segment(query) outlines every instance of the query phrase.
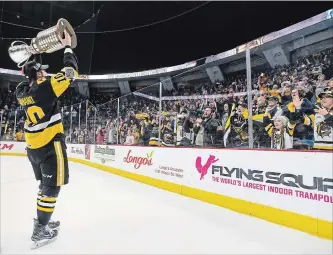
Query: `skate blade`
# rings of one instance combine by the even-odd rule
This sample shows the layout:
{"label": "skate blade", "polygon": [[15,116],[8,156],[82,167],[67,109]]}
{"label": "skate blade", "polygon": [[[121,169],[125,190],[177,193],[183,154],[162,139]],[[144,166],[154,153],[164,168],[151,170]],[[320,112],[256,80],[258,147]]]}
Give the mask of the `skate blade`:
{"label": "skate blade", "polygon": [[58,238],[56,237],[55,237],[51,239],[47,239],[39,241],[34,241],[34,242],[31,247],[31,249],[37,249],[44,246],[49,244],[53,242]]}

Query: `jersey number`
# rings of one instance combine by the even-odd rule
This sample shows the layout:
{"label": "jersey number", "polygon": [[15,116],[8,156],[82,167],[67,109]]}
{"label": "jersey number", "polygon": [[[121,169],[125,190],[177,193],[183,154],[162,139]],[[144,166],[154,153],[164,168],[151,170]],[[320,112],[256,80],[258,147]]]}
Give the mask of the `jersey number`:
{"label": "jersey number", "polygon": [[45,114],[41,108],[37,106],[30,106],[26,111],[27,118],[28,124],[32,124],[31,123],[35,124],[39,122],[45,115]]}
{"label": "jersey number", "polygon": [[60,73],[54,76],[54,78],[55,80],[59,83],[66,80],[66,77],[61,73]]}

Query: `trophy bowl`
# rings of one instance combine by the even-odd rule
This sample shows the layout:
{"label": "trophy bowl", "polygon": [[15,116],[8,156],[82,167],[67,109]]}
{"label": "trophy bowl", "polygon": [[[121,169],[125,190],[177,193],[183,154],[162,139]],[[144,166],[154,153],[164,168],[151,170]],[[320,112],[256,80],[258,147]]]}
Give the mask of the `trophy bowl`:
{"label": "trophy bowl", "polygon": [[31,56],[33,54],[30,52],[29,45],[22,41],[14,41],[9,48],[8,51],[10,57],[14,62],[18,64],[18,67],[22,67],[27,61]]}
{"label": "trophy bowl", "polygon": [[14,41],[9,48],[8,51],[10,57],[14,62],[18,64],[18,67],[22,67],[29,59],[33,54],[50,53],[57,51],[64,48],[64,46],[61,41],[64,37],[64,31],[67,31],[71,38],[71,49],[76,48],[77,44],[77,38],[74,30],[70,23],[66,19],[60,18],[56,25],[45,30],[39,32],[36,37],[31,40],[31,44],[29,45],[24,42],[20,41]]}

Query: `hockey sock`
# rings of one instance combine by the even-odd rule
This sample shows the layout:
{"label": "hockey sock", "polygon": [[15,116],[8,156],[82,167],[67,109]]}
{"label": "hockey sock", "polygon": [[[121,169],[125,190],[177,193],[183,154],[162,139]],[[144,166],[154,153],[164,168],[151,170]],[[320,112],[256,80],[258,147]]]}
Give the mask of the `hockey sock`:
{"label": "hockey sock", "polygon": [[38,193],[37,202],[37,216],[39,223],[45,226],[49,223],[51,217],[55,207],[57,198],[60,191],[60,187],[56,186],[43,186],[41,191]]}

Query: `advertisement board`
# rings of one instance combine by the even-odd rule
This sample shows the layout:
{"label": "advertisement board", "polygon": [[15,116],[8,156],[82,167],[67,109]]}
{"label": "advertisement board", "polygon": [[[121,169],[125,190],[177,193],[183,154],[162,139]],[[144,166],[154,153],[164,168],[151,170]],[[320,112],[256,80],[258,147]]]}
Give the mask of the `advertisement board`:
{"label": "advertisement board", "polygon": [[92,158],[93,161],[97,163],[99,163],[106,164],[110,166],[114,166],[113,164],[109,164],[115,161],[116,157],[116,150],[110,146],[106,145],[93,145]]}
{"label": "advertisement board", "polygon": [[4,143],[0,143],[0,151],[12,151],[14,147],[15,144],[11,143],[3,142]]}
{"label": "advertisement board", "polygon": [[159,148],[147,147],[143,148],[137,147],[123,147],[122,154],[121,169],[125,169],[134,172],[147,176],[166,181],[179,184],[183,184],[184,169],[180,168],[176,160],[166,160],[165,154],[165,150]]}
{"label": "advertisement board", "polygon": [[91,145],[90,144],[86,144],[85,147],[85,158],[86,160],[90,160],[91,156],[90,158],[91,152]]}
{"label": "advertisement board", "polygon": [[[172,149],[150,147],[110,146],[98,146],[98,153],[94,152],[93,160],[97,163],[101,163],[122,170],[166,181],[173,183],[230,197],[282,209],[312,217],[320,217],[325,220],[332,221],[333,209],[333,191],[332,162],[329,153],[296,152],[253,151],[247,150],[240,151],[230,150],[195,149],[182,148]],[[319,167],[315,162],[321,162]],[[104,157],[105,162],[101,162]]]}
{"label": "advertisement board", "polygon": [[246,49],[251,49],[255,47],[260,46],[262,44],[262,40],[261,39],[257,39],[255,40],[254,40],[245,44],[241,45],[236,48],[236,52],[239,53],[246,51]]}
{"label": "advertisement board", "polygon": [[26,153],[26,144],[23,142],[18,142],[12,141],[14,142],[8,141],[0,141],[0,153]]}
{"label": "advertisement board", "polygon": [[183,185],[231,197],[298,213],[316,218],[319,214],[321,218],[332,222],[333,194],[332,162],[330,159],[330,154],[325,153],[289,152],[258,151],[242,150],[238,151],[226,150],[191,150],[194,155],[186,155],[186,151],[179,154],[185,155],[188,162],[188,173],[185,184]]}
{"label": "advertisement board", "polygon": [[[282,211],[310,218],[312,232],[317,229],[322,232],[321,236],[332,237],[331,229],[333,213],[333,153],[321,152],[275,151],[245,150],[202,149],[123,146],[95,145],[83,145],[67,144],[67,153],[70,158],[77,158],[87,162],[97,163],[95,167],[101,165],[119,170],[117,174],[129,172],[136,175],[135,180],[140,181],[144,177],[150,177],[154,180],[161,180],[179,187],[180,193],[186,195],[182,191],[191,189],[193,193],[202,191],[239,201],[245,201],[248,205],[253,204],[273,208],[277,211]],[[0,151],[4,156],[13,153],[22,155],[25,151],[25,143],[13,142],[2,142],[0,146]],[[285,219],[281,213],[279,223],[290,221],[294,222],[294,218]],[[240,211],[248,210],[246,204]],[[295,228],[302,229],[302,222]],[[323,228],[322,221],[326,222]],[[268,219],[273,216],[266,215]],[[259,213],[253,212],[255,216]]]}
{"label": "advertisement board", "polygon": [[184,168],[179,167],[179,163],[175,160],[167,160],[166,157],[165,150],[160,148],[150,147],[113,146],[99,145],[94,145],[93,155],[91,159],[93,162],[101,164],[125,171],[162,180],[182,185],[184,176]]}
{"label": "advertisement board", "polygon": [[67,144],[67,155],[68,157],[72,157],[81,159],[85,159],[85,153],[86,153],[85,149],[85,145],[83,144]]}

